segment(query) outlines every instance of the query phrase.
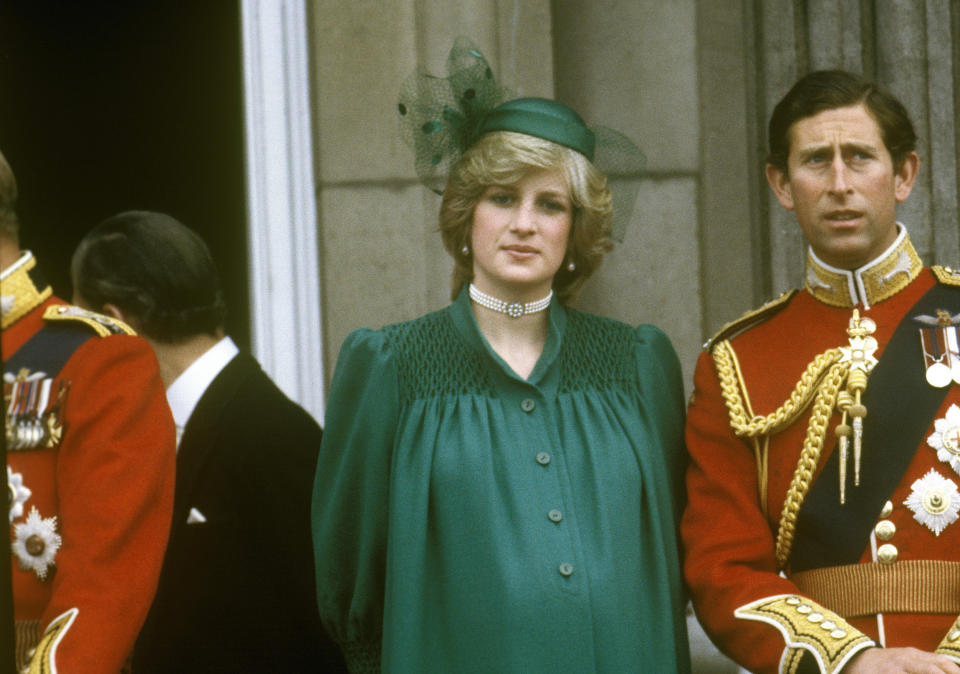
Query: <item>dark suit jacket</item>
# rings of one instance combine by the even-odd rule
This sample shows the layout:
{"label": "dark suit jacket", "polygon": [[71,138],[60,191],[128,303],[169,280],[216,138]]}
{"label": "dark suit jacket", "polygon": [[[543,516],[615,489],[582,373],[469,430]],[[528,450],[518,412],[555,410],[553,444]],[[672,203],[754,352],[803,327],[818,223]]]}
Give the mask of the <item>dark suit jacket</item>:
{"label": "dark suit jacket", "polygon": [[[311,493],[321,430],[315,421],[276,387],[251,356],[241,352],[221,371],[202,396],[185,427],[178,453],[173,523],[157,594],[134,651],[133,671],[137,674],[200,672],[284,672],[345,671],[337,648],[324,636],[317,613],[310,522]],[[206,522],[187,524],[192,507],[204,515]]]}

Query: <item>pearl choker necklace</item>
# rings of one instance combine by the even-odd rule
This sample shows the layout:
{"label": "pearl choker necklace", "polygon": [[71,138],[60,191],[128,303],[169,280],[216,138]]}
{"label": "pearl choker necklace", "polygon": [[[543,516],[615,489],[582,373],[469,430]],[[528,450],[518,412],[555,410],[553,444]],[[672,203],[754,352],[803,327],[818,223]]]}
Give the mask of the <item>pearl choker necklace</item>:
{"label": "pearl choker necklace", "polygon": [[483,292],[471,283],[469,287],[469,295],[472,300],[484,307],[507,315],[513,318],[518,318],[524,315],[540,312],[548,308],[553,296],[553,290],[544,298],[536,301],[524,303],[516,302],[511,303],[494,297]]}

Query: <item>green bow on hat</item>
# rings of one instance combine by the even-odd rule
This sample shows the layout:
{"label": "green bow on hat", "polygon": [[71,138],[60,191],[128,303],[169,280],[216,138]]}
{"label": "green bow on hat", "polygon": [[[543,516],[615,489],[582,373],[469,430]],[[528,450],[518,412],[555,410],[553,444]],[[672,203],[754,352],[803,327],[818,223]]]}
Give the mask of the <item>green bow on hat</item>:
{"label": "green bow on hat", "polygon": [[402,138],[414,149],[416,171],[421,182],[436,193],[441,194],[451,168],[478,138],[491,131],[511,131],[546,139],[580,152],[607,176],[613,195],[614,207],[613,238],[621,242],[639,190],[639,179],[646,159],[638,147],[626,136],[606,127],[588,127],[580,115],[563,103],[543,98],[511,98],[511,92],[497,84],[490,67],[480,51],[466,38],[461,37],[456,40],[447,60],[447,78],[438,78],[418,69],[402,86],[398,106]]}

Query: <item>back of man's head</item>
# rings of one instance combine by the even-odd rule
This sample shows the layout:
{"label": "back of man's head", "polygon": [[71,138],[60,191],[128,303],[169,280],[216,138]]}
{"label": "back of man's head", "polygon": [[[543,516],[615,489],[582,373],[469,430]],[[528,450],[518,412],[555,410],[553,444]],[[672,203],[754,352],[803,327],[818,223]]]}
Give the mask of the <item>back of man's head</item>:
{"label": "back of man's head", "polygon": [[856,74],[840,70],[821,70],[812,72],[801,78],[780,101],[775,107],[770,119],[768,131],[769,153],[766,160],[787,175],[788,169],[787,163],[790,149],[790,130],[794,123],[824,111],[863,104],[878,124],[884,143],[892,158],[895,170],[899,170],[908,154],[915,150],[917,139],[909,114],[899,100],[883,87]]}
{"label": "back of man's head", "polygon": [[73,255],[71,267],[75,296],[86,305],[101,311],[109,304],[120,310],[125,318],[145,337],[159,342],[176,343],[201,334],[216,335],[222,328],[226,311],[215,265],[206,245],[198,235],[175,219],[165,214],[142,211],[128,211],[114,216],[100,223],[83,238]]}
{"label": "back of man's head", "polygon": [[18,193],[16,179],[10,166],[0,150],[0,235],[10,241],[17,242],[19,224],[16,212]]}

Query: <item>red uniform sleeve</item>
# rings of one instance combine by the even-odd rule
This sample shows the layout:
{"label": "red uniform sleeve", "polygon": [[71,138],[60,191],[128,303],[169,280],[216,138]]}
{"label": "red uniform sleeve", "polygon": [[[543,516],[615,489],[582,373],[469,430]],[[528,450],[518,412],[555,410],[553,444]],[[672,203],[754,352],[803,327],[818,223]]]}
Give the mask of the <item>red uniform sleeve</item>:
{"label": "red uniform sleeve", "polygon": [[64,434],[58,453],[56,472],[59,526],[63,544],[57,555],[51,598],[42,617],[42,625],[56,624],[60,629],[49,629],[32,660],[49,660],[50,671],[116,674],[128,656],[154,596],[168,536],[172,512],[175,463],[175,431],[154,354],[145,340],[127,335],[90,339],[73,354],[60,375],[71,383],[64,410]]}

